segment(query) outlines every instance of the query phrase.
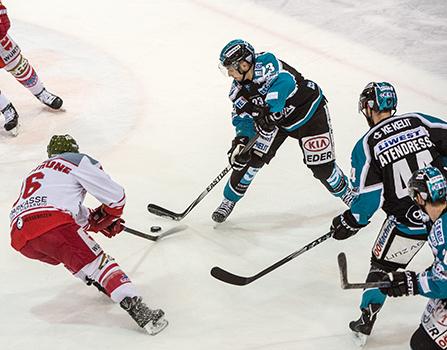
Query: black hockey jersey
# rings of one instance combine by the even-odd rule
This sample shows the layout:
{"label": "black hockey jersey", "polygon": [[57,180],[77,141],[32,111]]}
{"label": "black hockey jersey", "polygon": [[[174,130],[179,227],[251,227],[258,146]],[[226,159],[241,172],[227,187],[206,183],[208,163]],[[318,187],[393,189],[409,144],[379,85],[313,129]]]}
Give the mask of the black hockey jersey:
{"label": "black hockey jersey", "polygon": [[368,131],[357,143],[353,150],[351,158],[352,165],[351,182],[358,195],[352,204],[351,211],[359,223],[366,224],[370,218],[380,206],[383,199],[382,209],[389,215],[394,215],[398,223],[398,229],[409,234],[420,234],[425,232],[418,209],[408,195],[407,184],[413,172],[430,164],[438,168],[445,173],[443,156],[447,156],[447,123],[440,119],[420,113],[408,113],[384,119]]}
{"label": "black hockey jersey", "polygon": [[274,117],[280,120],[279,127],[288,132],[294,131],[309,121],[324,99],[321,89],[315,82],[306,79],[295,69],[277,58],[271,53],[257,53],[255,60],[253,81],[243,82],[233,81],[229,96],[233,104],[232,122],[235,127],[237,136],[247,136],[251,137],[255,134],[252,116],[246,111],[250,104],[267,104],[271,113],[278,115]]}

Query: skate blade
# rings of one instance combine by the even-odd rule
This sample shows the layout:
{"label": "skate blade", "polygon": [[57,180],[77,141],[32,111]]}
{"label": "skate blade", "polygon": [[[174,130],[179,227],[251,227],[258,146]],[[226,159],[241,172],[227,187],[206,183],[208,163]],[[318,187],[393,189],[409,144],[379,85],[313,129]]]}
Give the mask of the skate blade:
{"label": "skate blade", "polygon": [[165,319],[160,319],[154,324],[150,323],[145,326],[144,328],[148,334],[153,336],[159,333],[165,329],[168,326],[169,322]]}
{"label": "skate blade", "polygon": [[362,333],[358,332],[352,332],[352,338],[354,343],[359,347],[363,348],[366,344],[368,336]]}

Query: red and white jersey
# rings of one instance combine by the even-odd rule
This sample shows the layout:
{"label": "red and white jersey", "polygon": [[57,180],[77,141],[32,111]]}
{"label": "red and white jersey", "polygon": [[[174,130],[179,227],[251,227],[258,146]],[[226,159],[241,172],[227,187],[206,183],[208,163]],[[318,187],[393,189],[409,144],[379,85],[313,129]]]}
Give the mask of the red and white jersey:
{"label": "red and white jersey", "polygon": [[100,163],[85,154],[75,153],[63,153],[45,161],[30,172],[23,182],[19,197],[12,207],[10,215],[12,246],[19,251],[30,239],[37,237],[53,228],[63,224],[76,222],[81,227],[87,223],[89,211],[83,204],[86,193],[91,194],[102,203],[115,210],[119,217],[125,204],[125,195],[123,187],[116,183],[102,169]]}

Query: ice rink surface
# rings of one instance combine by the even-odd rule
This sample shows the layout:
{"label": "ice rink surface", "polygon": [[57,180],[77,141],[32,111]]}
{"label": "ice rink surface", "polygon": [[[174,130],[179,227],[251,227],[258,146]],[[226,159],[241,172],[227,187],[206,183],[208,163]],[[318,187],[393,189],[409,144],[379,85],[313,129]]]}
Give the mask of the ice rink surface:
{"label": "ice rink surface", "polygon": [[[368,227],[346,242],[327,241],[245,288],[226,285],[210,277],[209,270],[216,265],[245,276],[254,274],[327,232],[332,218],[345,209],[342,203],[331,197],[304,166],[298,144],[291,140],[285,143],[274,160],[260,172],[246,196],[238,205],[228,221],[216,228],[209,216],[222,199],[223,180],[180,224],[152,216],[145,209],[150,201],[181,213],[226,165],[226,153],[234,133],[230,120],[231,105],[227,97],[230,82],[217,69],[218,54],[227,41],[240,37],[251,42],[258,51],[271,51],[324,88],[331,112],[339,163],[348,174],[350,149],[368,128],[357,110],[358,94],[369,81],[388,80],[397,88],[400,112],[418,111],[445,118],[447,105],[447,3],[443,0],[423,1],[381,0],[366,4],[353,0],[159,1],[151,0],[107,1],[5,0],[13,24],[10,32],[49,89],[63,97],[65,112],[49,112],[5,71],[0,74],[0,89],[14,104],[21,115],[22,133],[15,139],[0,130],[0,214],[0,267],[1,277],[0,350],[48,349],[273,350],[356,349],[346,325],[359,314],[360,291],[341,291],[335,257],[341,250],[347,253],[351,281],[363,281],[368,270],[370,250],[384,215],[378,212]],[[151,225],[160,225],[165,230],[181,224],[187,229],[156,244],[125,233],[111,240],[99,235],[94,238],[121,264],[150,306],[164,309],[171,326],[154,338],[138,332],[132,320],[117,306],[70,275],[63,267],[53,267],[23,258],[9,246],[9,209],[18,194],[22,177],[45,158],[47,141],[54,133],[70,133],[79,142],[82,151],[100,160],[108,173],[126,188],[128,199],[124,217],[130,227],[148,231]],[[366,349],[387,350],[408,349],[409,338],[418,325],[426,300],[420,296],[388,301],[381,312]],[[433,261],[428,247],[424,247],[410,266],[420,272]],[[98,204],[90,197],[87,204],[93,207]]]}

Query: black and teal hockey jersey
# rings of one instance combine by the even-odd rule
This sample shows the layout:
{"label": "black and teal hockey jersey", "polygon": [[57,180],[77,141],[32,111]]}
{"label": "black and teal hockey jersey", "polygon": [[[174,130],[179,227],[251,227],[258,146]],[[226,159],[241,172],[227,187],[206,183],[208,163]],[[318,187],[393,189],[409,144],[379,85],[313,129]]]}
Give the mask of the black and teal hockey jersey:
{"label": "black and teal hockey jersey", "polygon": [[445,173],[443,157],[447,155],[447,123],[440,119],[420,113],[409,113],[384,119],[368,131],[357,143],[352,152],[351,160],[352,164],[351,181],[353,187],[358,194],[351,207],[351,211],[359,223],[366,224],[374,213],[381,205],[386,214],[395,216],[398,223],[397,228],[406,234],[422,234],[426,232],[416,206],[408,195],[407,184],[413,172],[430,164],[438,168]]}
{"label": "black and teal hockey jersey", "polygon": [[246,136],[251,137],[255,134],[253,120],[250,114],[246,112],[248,104],[255,104],[260,105],[267,104],[271,113],[277,113],[280,118],[279,127],[288,132],[294,131],[306,123],[311,119],[324,97],[320,87],[312,81],[304,79],[302,75],[292,67],[282,61],[277,59],[272,53],[260,53],[256,55],[254,66],[254,76],[252,81],[239,82],[234,79],[229,95],[233,105],[232,122],[236,129],[237,136]]}

